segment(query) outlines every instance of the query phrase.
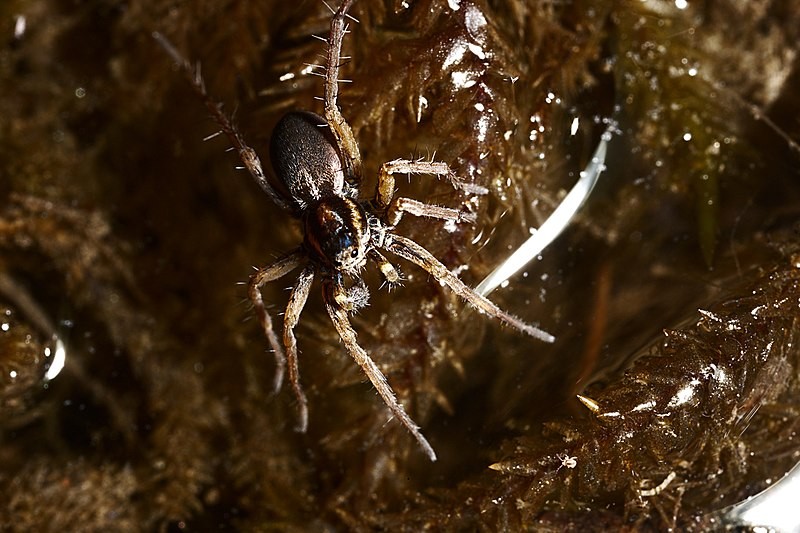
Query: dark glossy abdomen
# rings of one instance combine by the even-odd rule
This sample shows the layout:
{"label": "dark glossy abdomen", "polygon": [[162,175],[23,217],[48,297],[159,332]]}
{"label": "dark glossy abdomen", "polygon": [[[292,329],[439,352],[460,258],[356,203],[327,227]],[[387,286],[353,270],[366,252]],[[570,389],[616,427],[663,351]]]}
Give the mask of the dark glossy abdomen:
{"label": "dark glossy abdomen", "polygon": [[329,196],[341,196],[344,184],[344,174],[334,139],[324,118],[311,112],[288,112],[276,125],[271,136],[270,149],[271,161],[278,180],[282,186],[289,202],[301,211],[309,204]]}

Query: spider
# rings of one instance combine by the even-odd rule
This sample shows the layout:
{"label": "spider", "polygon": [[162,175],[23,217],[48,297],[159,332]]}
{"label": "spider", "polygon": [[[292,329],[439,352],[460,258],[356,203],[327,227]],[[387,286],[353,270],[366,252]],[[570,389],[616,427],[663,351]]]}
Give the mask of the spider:
{"label": "spider", "polygon": [[[297,342],[294,332],[314,279],[320,277],[326,310],[347,351],[359,365],[392,413],[414,437],[431,460],[437,460],[433,448],[396,398],[384,375],[369,355],[358,343],[348,315],[366,305],[369,293],[360,275],[368,262],[375,263],[391,288],[401,282],[399,273],[381,251],[385,251],[419,266],[478,310],[544,342],[554,342],[552,335],[511,315],[471,289],[421,245],[394,232],[404,213],[458,223],[472,221],[470,214],[456,209],[428,204],[409,198],[394,196],[396,173],[444,176],[457,188],[460,182],[444,162],[399,159],[381,164],[375,195],[370,199],[361,199],[362,162],[358,145],[350,127],[337,106],[339,68],[342,42],[347,30],[347,13],[354,0],[344,0],[332,17],[324,70],[324,117],[307,111],[290,111],[276,125],[270,140],[270,154],[277,181],[276,187],[266,177],[258,156],[245,142],[221,107],[207,92],[201,74],[159,33],[152,34],[180,68],[238,154],[244,166],[272,201],[303,223],[304,241],[298,248],[255,272],[249,280],[248,295],[276,359],[275,391],[280,390],[286,366],[298,407],[298,431],[305,432],[308,425],[308,405],[299,377]],[[276,333],[261,294],[261,288],[299,268],[301,272],[290,294],[283,322],[283,346]]]}

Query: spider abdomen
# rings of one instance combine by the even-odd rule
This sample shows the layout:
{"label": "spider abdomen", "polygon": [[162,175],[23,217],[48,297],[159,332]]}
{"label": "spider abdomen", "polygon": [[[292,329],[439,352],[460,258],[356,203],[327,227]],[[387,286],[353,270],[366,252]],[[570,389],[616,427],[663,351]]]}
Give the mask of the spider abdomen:
{"label": "spider abdomen", "polygon": [[270,152],[273,169],[283,189],[282,194],[291,205],[299,211],[305,210],[306,206],[329,196],[342,196],[344,187],[344,173],[335,140],[324,118],[311,112],[297,111],[288,113],[276,124],[271,137]]}

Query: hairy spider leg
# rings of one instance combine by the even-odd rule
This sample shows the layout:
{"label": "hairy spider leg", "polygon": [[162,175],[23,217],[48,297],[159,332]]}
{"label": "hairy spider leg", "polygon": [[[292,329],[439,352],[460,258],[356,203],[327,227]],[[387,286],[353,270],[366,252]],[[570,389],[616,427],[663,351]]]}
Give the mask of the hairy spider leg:
{"label": "hairy spider leg", "polygon": [[289,298],[284,319],[284,326],[283,337],[288,365],[289,379],[298,404],[299,420],[295,430],[306,433],[308,425],[308,409],[307,400],[299,380],[299,362],[296,338],[294,334],[294,329],[298,323],[300,315],[306,303],[314,277],[315,267],[309,263],[301,272]]}
{"label": "hairy spider leg", "polygon": [[552,343],[555,339],[552,335],[537,327],[526,323],[501,309],[492,302],[474,291],[465,284],[430,253],[424,248],[410,239],[392,233],[387,235],[384,249],[417,265],[429,273],[437,280],[445,284],[459,296],[480,311],[501,321],[520,331],[545,342]]}
{"label": "hairy spider leg", "polygon": [[362,162],[358,144],[349,125],[344,118],[337,105],[339,68],[341,59],[341,48],[346,29],[345,17],[354,0],[344,0],[332,18],[327,50],[324,93],[324,115],[335,138],[338,146],[345,172],[345,178],[352,187],[357,190],[362,180]]}
{"label": "hairy spider leg", "polygon": [[162,47],[178,66],[195,92],[200,97],[211,116],[232,144],[244,166],[263,191],[270,197],[272,201],[282,208],[291,211],[292,209],[289,205],[272,186],[265,175],[259,158],[256,152],[246,144],[231,120],[222,110],[222,105],[208,94],[199,66],[195,68],[182,56],[167,38],[157,32],[153,32],[152,36]]}
{"label": "hairy spider leg", "polygon": [[379,252],[373,248],[368,253],[368,257],[377,264],[383,277],[391,288],[398,286],[401,281],[400,275],[395,266],[389,261]]}
{"label": "hairy spider leg", "polygon": [[263,331],[269,342],[275,356],[276,368],[273,387],[273,391],[277,393],[281,387],[286,366],[286,357],[282,346],[274,330],[271,319],[264,305],[261,289],[266,283],[279,279],[299,266],[306,258],[305,253],[300,248],[265,267],[261,268],[250,277],[248,288],[248,295],[253,305]]}
{"label": "hairy spider leg", "polygon": [[398,159],[383,164],[380,169],[375,196],[373,201],[377,209],[388,209],[385,216],[385,222],[390,226],[396,226],[401,219],[404,212],[417,216],[421,216],[459,222],[474,223],[476,219],[474,214],[456,209],[424,203],[414,199],[403,197],[399,197],[393,200],[395,189],[395,179],[393,174],[398,173],[428,174],[446,177],[456,189],[459,182],[446,163],[434,161],[420,161]]}
{"label": "hairy spider leg", "polygon": [[395,192],[395,179],[393,175],[397,173],[416,174],[427,174],[439,176],[446,176],[452,183],[457,180],[451,170],[446,163],[434,161],[414,160],[410,160],[396,159],[382,164],[379,173],[374,200],[375,204],[378,209],[386,209],[390,204]]}
{"label": "hairy spider leg", "polygon": [[435,452],[430,444],[420,431],[419,427],[409,416],[398,401],[386,378],[364,349],[357,342],[356,333],[349,321],[346,310],[339,305],[334,296],[338,282],[332,279],[328,279],[323,282],[324,289],[323,297],[327,311],[334,325],[348,352],[361,368],[394,416],[400,421],[415,438],[432,462],[437,460]]}
{"label": "hairy spider leg", "polygon": [[400,221],[403,213],[408,213],[415,216],[432,218],[457,222],[462,223],[474,223],[476,220],[476,216],[470,212],[421,202],[417,200],[405,197],[398,197],[391,205],[386,215],[386,222],[391,226],[396,226]]}

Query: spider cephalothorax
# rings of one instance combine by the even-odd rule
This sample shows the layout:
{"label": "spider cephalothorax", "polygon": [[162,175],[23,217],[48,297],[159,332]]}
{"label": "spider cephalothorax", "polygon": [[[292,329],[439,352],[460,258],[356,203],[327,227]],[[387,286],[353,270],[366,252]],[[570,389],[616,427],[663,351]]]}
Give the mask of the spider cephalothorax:
{"label": "spider cephalothorax", "polygon": [[330,196],[310,205],[304,214],[305,246],[310,255],[317,261],[350,274],[355,274],[365,265],[370,245],[370,230],[367,214],[363,207],[353,200],[338,196]]}
{"label": "spider cephalothorax", "polygon": [[[555,340],[551,335],[510,315],[467,286],[421,245],[393,231],[404,213],[454,222],[470,221],[473,215],[460,210],[428,204],[408,198],[394,196],[394,173],[428,174],[447,177],[454,186],[460,183],[444,162],[400,159],[381,164],[375,196],[369,200],[359,200],[362,171],[360,151],[352,132],[337,106],[337,81],[342,40],[346,31],[345,18],[353,0],[345,0],[332,17],[325,68],[324,117],[305,111],[295,111],[283,116],[273,131],[270,149],[277,182],[275,187],[265,177],[257,153],[247,146],[219,105],[207,94],[202,79],[192,66],[160,35],[154,35],[182,68],[223,132],[228,136],[248,171],[275,203],[303,221],[304,243],[297,249],[256,272],[250,279],[248,293],[277,361],[275,388],[280,388],[288,362],[289,378],[299,406],[299,431],[305,431],[308,423],[307,401],[299,380],[297,349],[294,331],[315,277],[321,278],[326,309],[347,350],[360,366],[391,411],[415,437],[432,461],[437,458],[433,449],[397,400],[381,371],[357,341],[347,313],[366,305],[368,291],[358,275],[368,262],[374,262],[389,285],[399,283],[399,276],[392,263],[382,255],[381,249],[416,264],[479,310],[523,332],[546,342]],[[284,319],[283,343],[279,342],[261,295],[261,287],[301,267],[301,271],[290,295]],[[346,287],[346,277],[353,282]]]}

